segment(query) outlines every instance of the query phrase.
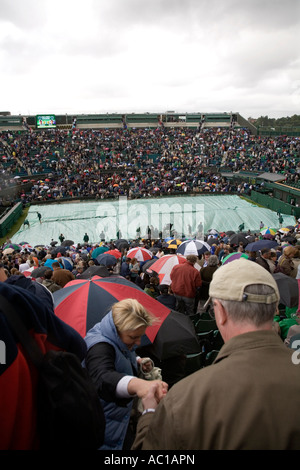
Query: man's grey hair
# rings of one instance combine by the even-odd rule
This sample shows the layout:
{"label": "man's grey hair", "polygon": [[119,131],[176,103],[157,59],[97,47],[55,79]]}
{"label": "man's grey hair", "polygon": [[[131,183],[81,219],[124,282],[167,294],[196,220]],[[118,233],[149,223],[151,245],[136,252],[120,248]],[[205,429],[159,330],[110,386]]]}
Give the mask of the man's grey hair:
{"label": "man's grey hair", "polygon": [[[267,322],[272,322],[276,313],[278,305],[278,302],[274,302],[270,304],[258,303],[246,301],[235,301],[218,299],[233,321],[239,323],[246,321],[251,323],[257,327],[259,327]],[[274,289],[270,286],[259,284],[254,284],[245,288],[245,293],[260,295],[268,295],[275,293]]]}

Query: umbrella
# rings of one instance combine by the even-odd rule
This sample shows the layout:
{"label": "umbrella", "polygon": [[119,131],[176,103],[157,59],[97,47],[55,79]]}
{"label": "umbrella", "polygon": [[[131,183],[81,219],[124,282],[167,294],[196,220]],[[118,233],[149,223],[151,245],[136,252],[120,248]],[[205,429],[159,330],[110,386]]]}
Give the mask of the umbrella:
{"label": "umbrella", "polygon": [[226,235],[230,236],[236,233],[235,231],[230,230],[225,232],[226,234]]}
{"label": "umbrella", "polygon": [[91,255],[93,259],[94,259],[98,258],[96,257],[108,251],[109,249],[108,247],[104,246],[100,246],[98,247],[93,250]]}
{"label": "umbrella", "polygon": [[246,253],[238,252],[234,253],[231,253],[225,257],[222,261],[222,264],[226,264],[236,259],[238,259],[243,258],[248,259],[249,257]]}
{"label": "umbrella", "polygon": [[89,279],[93,277],[94,276],[98,276],[102,278],[104,277],[108,277],[110,276],[110,272],[108,270],[106,266],[99,266],[93,265],[95,266],[91,266],[84,271],[81,275],[77,276],[77,279]]}
{"label": "umbrella", "polygon": [[59,247],[56,247],[51,250],[51,254],[57,255],[58,253],[65,254],[67,250],[66,251],[66,247],[62,246],[57,246]]}
{"label": "umbrella", "polygon": [[169,249],[176,249],[181,245],[182,241],[183,240],[176,239],[172,239],[170,240],[166,243],[166,247]]}
{"label": "umbrella", "polygon": [[62,320],[76,330],[82,337],[109,312],[113,304],[123,299],[132,298],[137,300],[153,315],[157,318],[157,322],[148,328],[142,339],[141,347],[150,347],[153,354],[160,360],[183,354],[187,354],[200,351],[194,327],[187,316],[172,311],[147,294],[135,284],[121,277],[112,277],[100,279],[95,277],[89,280],[77,279],[68,283],[64,288],[53,293],[55,314]]}
{"label": "umbrella", "polygon": [[12,248],[6,248],[5,250],[4,248],[3,254],[6,255],[13,253],[15,250]]}
{"label": "umbrella", "polygon": [[120,250],[123,248],[127,249],[129,248],[129,244],[127,240],[123,239],[119,239],[114,242],[114,243],[116,247]]}
{"label": "umbrella", "polygon": [[116,264],[116,260],[115,256],[105,253],[98,255],[96,259],[95,260],[99,265],[108,266],[112,266]]}
{"label": "umbrella", "polygon": [[276,230],[269,227],[264,227],[264,228],[260,230],[260,234],[265,238],[269,238],[273,239],[276,234]]}
{"label": "umbrella", "polygon": [[177,248],[176,252],[177,254],[181,254],[185,256],[193,254],[194,255],[198,256],[202,255],[205,251],[211,251],[211,248],[209,244],[201,240],[186,240]]}
{"label": "umbrella", "polygon": [[38,267],[32,272],[31,277],[33,277],[35,279],[39,277],[43,277],[45,272],[52,268],[48,267],[50,266],[42,266]]}
{"label": "umbrella", "polygon": [[137,247],[130,249],[127,254],[127,257],[131,259],[134,258],[138,259],[136,260],[139,261],[146,261],[152,259],[153,255],[153,253],[149,250],[145,248]]}
{"label": "umbrella", "polygon": [[53,241],[49,244],[53,247],[59,242],[57,241]]}
{"label": "umbrella", "polygon": [[157,260],[157,258],[153,258],[153,259],[147,261],[143,263],[142,267],[141,268],[142,272],[150,272],[151,274],[151,269],[150,269],[153,263],[154,264]]}
{"label": "umbrella", "polygon": [[121,252],[117,249],[112,249],[114,250],[110,250],[106,252],[106,254],[110,254],[114,256],[114,257],[118,259],[122,257],[122,256]]}
{"label": "umbrella", "polygon": [[72,240],[64,240],[61,244],[61,246],[65,247],[69,247],[73,245],[74,243],[74,241]]}
{"label": "umbrella", "polygon": [[22,247],[22,246],[18,244],[11,243],[9,244],[4,245],[3,250],[10,248],[14,250],[12,251],[21,251]]}
{"label": "umbrella", "polygon": [[273,276],[277,284],[280,296],[280,303],[288,307],[294,307],[298,306],[299,298],[299,293],[298,282],[296,279],[286,275],[283,273],[274,273]]}
{"label": "umbrella", "polygon": [[283,234],[286,234],[290,232],[290,229],[286,227],[284,228],[280,228],[278,231]]}
{"label": "umbrella", "polygon": [[70,271],[72,271],[74,266],[72,261],[71,258],[65,257],[60,257],[55,260],[59,262],[63,265],[64,269],[66,269]]}
{"label": "umbrella", "polygon": [[219,235],[219,231],[218,231],[215,229],[209,229],[208,232],[209,235]]}
{"label": "umbrella", "polygon": [[241,233],[235,233],[229,237],[228,243],[231,245],[239,245],[240,242],[243,243],[244,246],[248,244],[248,241],[245,236]]}
{"label": "umbrella", "polygon": [[165,284],[170,285],[171,283],[170,275],[172,270],[175,265],[186,263],[186,258],[182,255],[165,255],[158,259],[150,266],[149,270],[157,273],[159,278],[160,284]]}
{"label": "umbrella", "polygon": [[265,239],[266,240],[259,240],[255,242],[250,243],[245,246],[245,251],[258,251],[264,248],[274,248],[278,246],[278,244],[277,242],[273,240],[269,240]]}
{"label": "umbrella", "polygon": [[21,251],[25,250],[25,249],[29,251],[33,251],[33,247],[29,244],[22,244],[21,247],[22,245],[22,249]]}

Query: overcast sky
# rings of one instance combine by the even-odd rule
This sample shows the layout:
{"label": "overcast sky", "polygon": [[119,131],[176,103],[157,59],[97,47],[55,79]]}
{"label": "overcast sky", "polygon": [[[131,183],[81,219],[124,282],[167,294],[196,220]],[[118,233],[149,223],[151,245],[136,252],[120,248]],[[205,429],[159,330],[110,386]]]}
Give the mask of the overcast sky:
{"label": "overcast sky", "polygon": [[149,112],[164,112],[168,110],[179,112],[238,112],[246,118],[263,116],[278,117],[300,114],[300,0],[75,0],[0,0],[0,111],[9,111],[13,114],[64,113]]}

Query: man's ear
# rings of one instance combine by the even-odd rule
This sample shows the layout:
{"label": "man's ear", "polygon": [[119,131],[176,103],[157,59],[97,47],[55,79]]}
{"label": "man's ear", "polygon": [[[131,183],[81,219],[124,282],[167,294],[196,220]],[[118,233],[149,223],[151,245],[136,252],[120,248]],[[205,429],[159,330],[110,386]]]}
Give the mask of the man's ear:
{"label": "man's ear", "polygon": [[213,304],[216,321],[217,321],[219,325],[223,326],[227,321],[228,317],[227,312],[219,300],[215,299]]}

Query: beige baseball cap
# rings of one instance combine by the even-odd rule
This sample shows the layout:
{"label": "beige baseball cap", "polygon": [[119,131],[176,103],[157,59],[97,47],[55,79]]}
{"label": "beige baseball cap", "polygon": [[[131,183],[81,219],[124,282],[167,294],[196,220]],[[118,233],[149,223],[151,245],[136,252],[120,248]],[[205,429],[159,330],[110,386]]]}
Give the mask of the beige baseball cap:
{"label": "beige baseball cap", "polygon": [[[206,305],[214,298],[224,300],[243,301],[267,304],[270,304],[274,302],[279,302],[280,296],[276,281],[270,273],[265,268],[254,262],[244,258],[240,258],[240,259],[232,261],[218,268],[214,273],[209,289],[209,299],[206,303]],[[261,295],[245,293],[246,288],[254,284],[260,284],[269,286],[274,289],[274,293]]]}

